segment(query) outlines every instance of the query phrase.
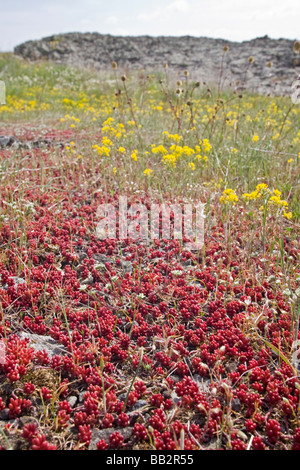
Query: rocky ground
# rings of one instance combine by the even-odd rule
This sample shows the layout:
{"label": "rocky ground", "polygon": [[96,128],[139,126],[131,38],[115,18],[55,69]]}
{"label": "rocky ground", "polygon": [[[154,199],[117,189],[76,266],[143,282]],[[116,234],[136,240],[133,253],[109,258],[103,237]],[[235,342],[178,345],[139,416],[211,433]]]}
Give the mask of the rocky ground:
{"label": "rocky ground", "polygon": [[[294,41],[286,39],[275,40],[266,36],[238,43],[219,39],[186,36],[182,37],[153,37],[147,36],[131,37],[104,35],[97,33],[73,33],[55,35],[38,40],[26,42],[15,47],[14,53],[32,61],[47,60],[70,65],[105,70],[111,69],[111,61],[116,61],[119,67],[126,69],[163,70],[166,63],[170,71],[179,72],[179,76],[185,69],[196,79],[214,85],[218,85],[221,79],[222,86],[238,89],[246,89],[260,93],[283,94],[290,94],[292,83],[300,72],[300,60],[293,47]],[[229,49],[224,53],[224,47]]]}

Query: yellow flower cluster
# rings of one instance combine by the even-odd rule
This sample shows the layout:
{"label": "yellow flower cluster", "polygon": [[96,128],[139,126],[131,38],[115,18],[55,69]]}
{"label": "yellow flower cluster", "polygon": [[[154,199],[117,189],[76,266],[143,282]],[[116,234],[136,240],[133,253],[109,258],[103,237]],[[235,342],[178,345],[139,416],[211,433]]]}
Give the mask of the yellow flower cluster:
{"label": "yellow flower cluster", "polygon": [[96,144],[94,146],[93,144],[93,149],[97,150],[97,151],[100,156],[104,156],[108,157],[110,154],[110,148],[106,146],[100,146]]}
{"label": "yellow flower cluster", "polygon": [[[271,190],[267,184],[263,183],[257,185],[254,191],[250,193],[246,193],[241,196],[247,201],[254,200],[259,200],[264,199],[264,203],[270,206],[275,206],[283,209],[283,216],[288,219],[292,219],[292,212],[287,212],[288,208],[288,201],[281,199],[281,192],[276,189]],[[261,210],[263,210],[265,206],[261,206]]]}
{"label": "yellow flower cluster", "polygon": [[[177,141],[177,143],[173,143],[167,147],[161,144],[157,146],[153,145],[152,148],[152,153],[162,155],[162,162],[169,164],[175,168],[177,163],[183,157],[189,159],[194,159],[206,161],[208,157],[206,155],[202,156],[201,153],[208,153],[212,147],[208,139],[199,140],[199,143],[193,148],[187,145],[178,145],[178,142],[183,138],[177,134],[170,134],[166,131],[164,131],[163,135],[165,135],[173,141]],[[195,165],[194,162],[189,162],[192,163],[189,168],[195,169]]]}
{"label": "yellow flower cluster", "polygon": [[223,194],[220,199],[220,202],[224,204],[231,204],[235,205],[236,202],[238,202],[238,197],[233,189],[229,188],[223,191]]}
{"label": "yellow flower cluster", "polygon": [[203,141],[201,140],[199,140],[200,147],[201,147],[203,152],[206,153],[207,153],[212,149],[212,145],[210,143],[208,139],[203,139]]}
{"label": "yellow flower cluster", "polygon": [[102,129],[102,133],[111,136],[109,137],[114,137],[118,139],[122,137],[126,133],[124,125],[121,123],[116,123],[114,118],[110,117],[103,122]]}
{"label": "yellow flower cluster", "polygon": [[168,152],[168,151],[163,145],[159,145],[157,146],[153,146],[152,149],[152,153],[155,154],[167,154]]}
{"label": "yellow flower cluster", "polygon": [[162,160],[163,162],[168,164],[174,167],[176,167],[176,162],[177,158],[175,154],[168,154],[170,153],[163,155]]}
{"label": "yellow flower cluster", "polygon": [[246,193],[242,195],[243,198],[248,201],[249,200],[253,200],[258,199],[265,195],[268,190],[268,186],[266,184],[262,183],[257,185],[255,190],[254,191],[250,193]]}
{"label": "yellow flower cluster", "polygon": [[268,202],[271,204],[278,205],[276,206],[283,207],[287,207],[288,205],[287,201],[281,199],[281,193],[280,191],[275,189],[276,190],[273,190],[274,195],[271,196]]}
{"label": "yellow flower cluster", "polygon": [[177,134],[171,134],[167,131],[164,131],[163,134],[164,135],[170,140],[174,142],[179,143],[182,139],[183,137]]}
{"label": "yellow flower cluster", "polygon": [[30,99],[18,98],[14,96],[8,95],[6,95],[6,104],[2,106],[1,107],[1,112],[10,112],[10,113],[14,112],[23,113],[29,111],[44,110],[49,109],[49,105],[46,103],[40,103],[35,99]]}
{"label": "yellow flower cluster", "polygon": [[110,155],[111,147],[113,146],[113,142],[106,136],[103,136],[102,143],[104,145],[100,146],[96,144],[95,145],[94,144],[92,148],[96,150],[100,156],[108,156]]}
{"label": "yellow flower cluster", "polygon": [[135,161],[139,160],[138,159],[137,154],[138,153],[137,150],[134,150],[131,155],[131,158]]}

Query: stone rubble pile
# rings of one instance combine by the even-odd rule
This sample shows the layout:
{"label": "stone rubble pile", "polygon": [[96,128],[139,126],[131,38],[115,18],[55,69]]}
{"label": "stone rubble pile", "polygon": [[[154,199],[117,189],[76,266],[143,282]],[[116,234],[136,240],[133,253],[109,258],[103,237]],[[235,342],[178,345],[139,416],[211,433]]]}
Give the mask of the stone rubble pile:
{"label": "stone rubble pile", "polygon": [[[182,37],[120,36],[105,35],[98,33],[78,33],[74,32],[47,37],[40,40],[28,41],[17,46],[14,51],[15,55],[34,61],[46,60],[78,67],[90,68],[98,70],[112,70],[111,65],[114,60],[120,68],[131,70],[163,71],[166,63],[170,72],[175,72],[179,75],[188,70],[192,78],[211,85],[217,85],[221,78],[223,87],[232,87],[236,89],[244,89],[265,94],[290,94],[292,85],[300,71],[300,57],[294,50],[293,46],[295,41],[284,39],[272,39],[266,36],[238,43],[220,39],[186,36]],[[228,52],[224,53],[224,49],[228,48]]]}

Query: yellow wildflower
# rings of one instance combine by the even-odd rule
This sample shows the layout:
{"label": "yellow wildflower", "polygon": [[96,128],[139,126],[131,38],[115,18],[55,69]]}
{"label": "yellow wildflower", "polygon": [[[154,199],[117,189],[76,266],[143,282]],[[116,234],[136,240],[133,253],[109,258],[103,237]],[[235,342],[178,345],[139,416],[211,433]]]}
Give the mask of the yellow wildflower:
{"label": "yellow wildflower", "polygon": [[283,214],[283,216],[289,220],[292,218],[292,212],[288,212],[288,214],[284,209]]}
{"label": "yellow wildflower", "polygon": [[153,146],[152,151],[153,154],[157,154],[158,153],[163,154],[167,154],[168,152],[166,148],[162,145],[158,145],[157,147]]}
{"label": "yellow wildflower", "polygon": [[288,205],[287,201],[283,200],[280,199],[280,196],[274,195],[275,196],[271,196],[269,200],[269,203],[272,204],[283,207],[287,207]]}
{"label": "yellow wildflower", "polygon": [[221,198],[220,197],[220,202],[225,204],[229,203],[233,203],[234,204],[238,201],[238,197],[233,189],[228,188],[223,191],[223,194]]}
{"label": "yellow wildflower", "polygon": [[113,143],[107,136],[103,136],[102,141],[103,145],[108,146],[112,146],[113,144]]}
{"label": "yellow wildflower", "polygon": [[203,149],[205,153],[206,153],[210,151],[212,147],[208,139],[204,139],[203,142]]}
{"label": "yellow wildflower", "polygon": [[257,185],[255,191],[254,191],[250,193],[244,193],[242,197],[247,200],[259,199],[261,197],[270,191],[265,183],[262,183]]}
{"label": "yellow wildflower", "polygon": [[175,154],[167,154],[163,156],[162,161],[171,165],[174,167],[176,167],[176,162],[177,158]]}
{"label": "yellow wildflower", "polygon": [[181,136],[177,134],[171,134],[167,131],[164,131],[163,134],[165,135],[171,140],[177,143],[182,139],[182,136]]}

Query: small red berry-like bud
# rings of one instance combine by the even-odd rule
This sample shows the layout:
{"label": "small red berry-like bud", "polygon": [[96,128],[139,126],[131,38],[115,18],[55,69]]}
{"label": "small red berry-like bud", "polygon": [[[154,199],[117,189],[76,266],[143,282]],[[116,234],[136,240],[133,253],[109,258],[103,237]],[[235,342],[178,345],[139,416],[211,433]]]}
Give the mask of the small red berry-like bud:
{"label": "small red berry-like bud", "polygon": [[98,451],[99,450],[106,450],[108,447],[108,445],[106,441],[104,440],[106,439],[102,439],[98,441],[96,445]]}
{"label": "small red berry-like bud", "polygon": [[281,429],[280,425],[278,421],[274,419],[269,419],[266,425],[266,430],[268,438],[271,443],[276,443],[279,439],[281,435]]}
{"label": "small red berry-like bud", "polygon": [[114,431],[109,437],[109,442],[111,447],[113,448],[117,448],[122,446],[124,441],[124,437],[121,435],[119,431]]}
{"label": "small red berry-like bud", "polygon": [[128,426],[130,421],[128,415],[125,413],[123,412],[119,414],[118,419],[118,424],[120,427],[124,427]]}

